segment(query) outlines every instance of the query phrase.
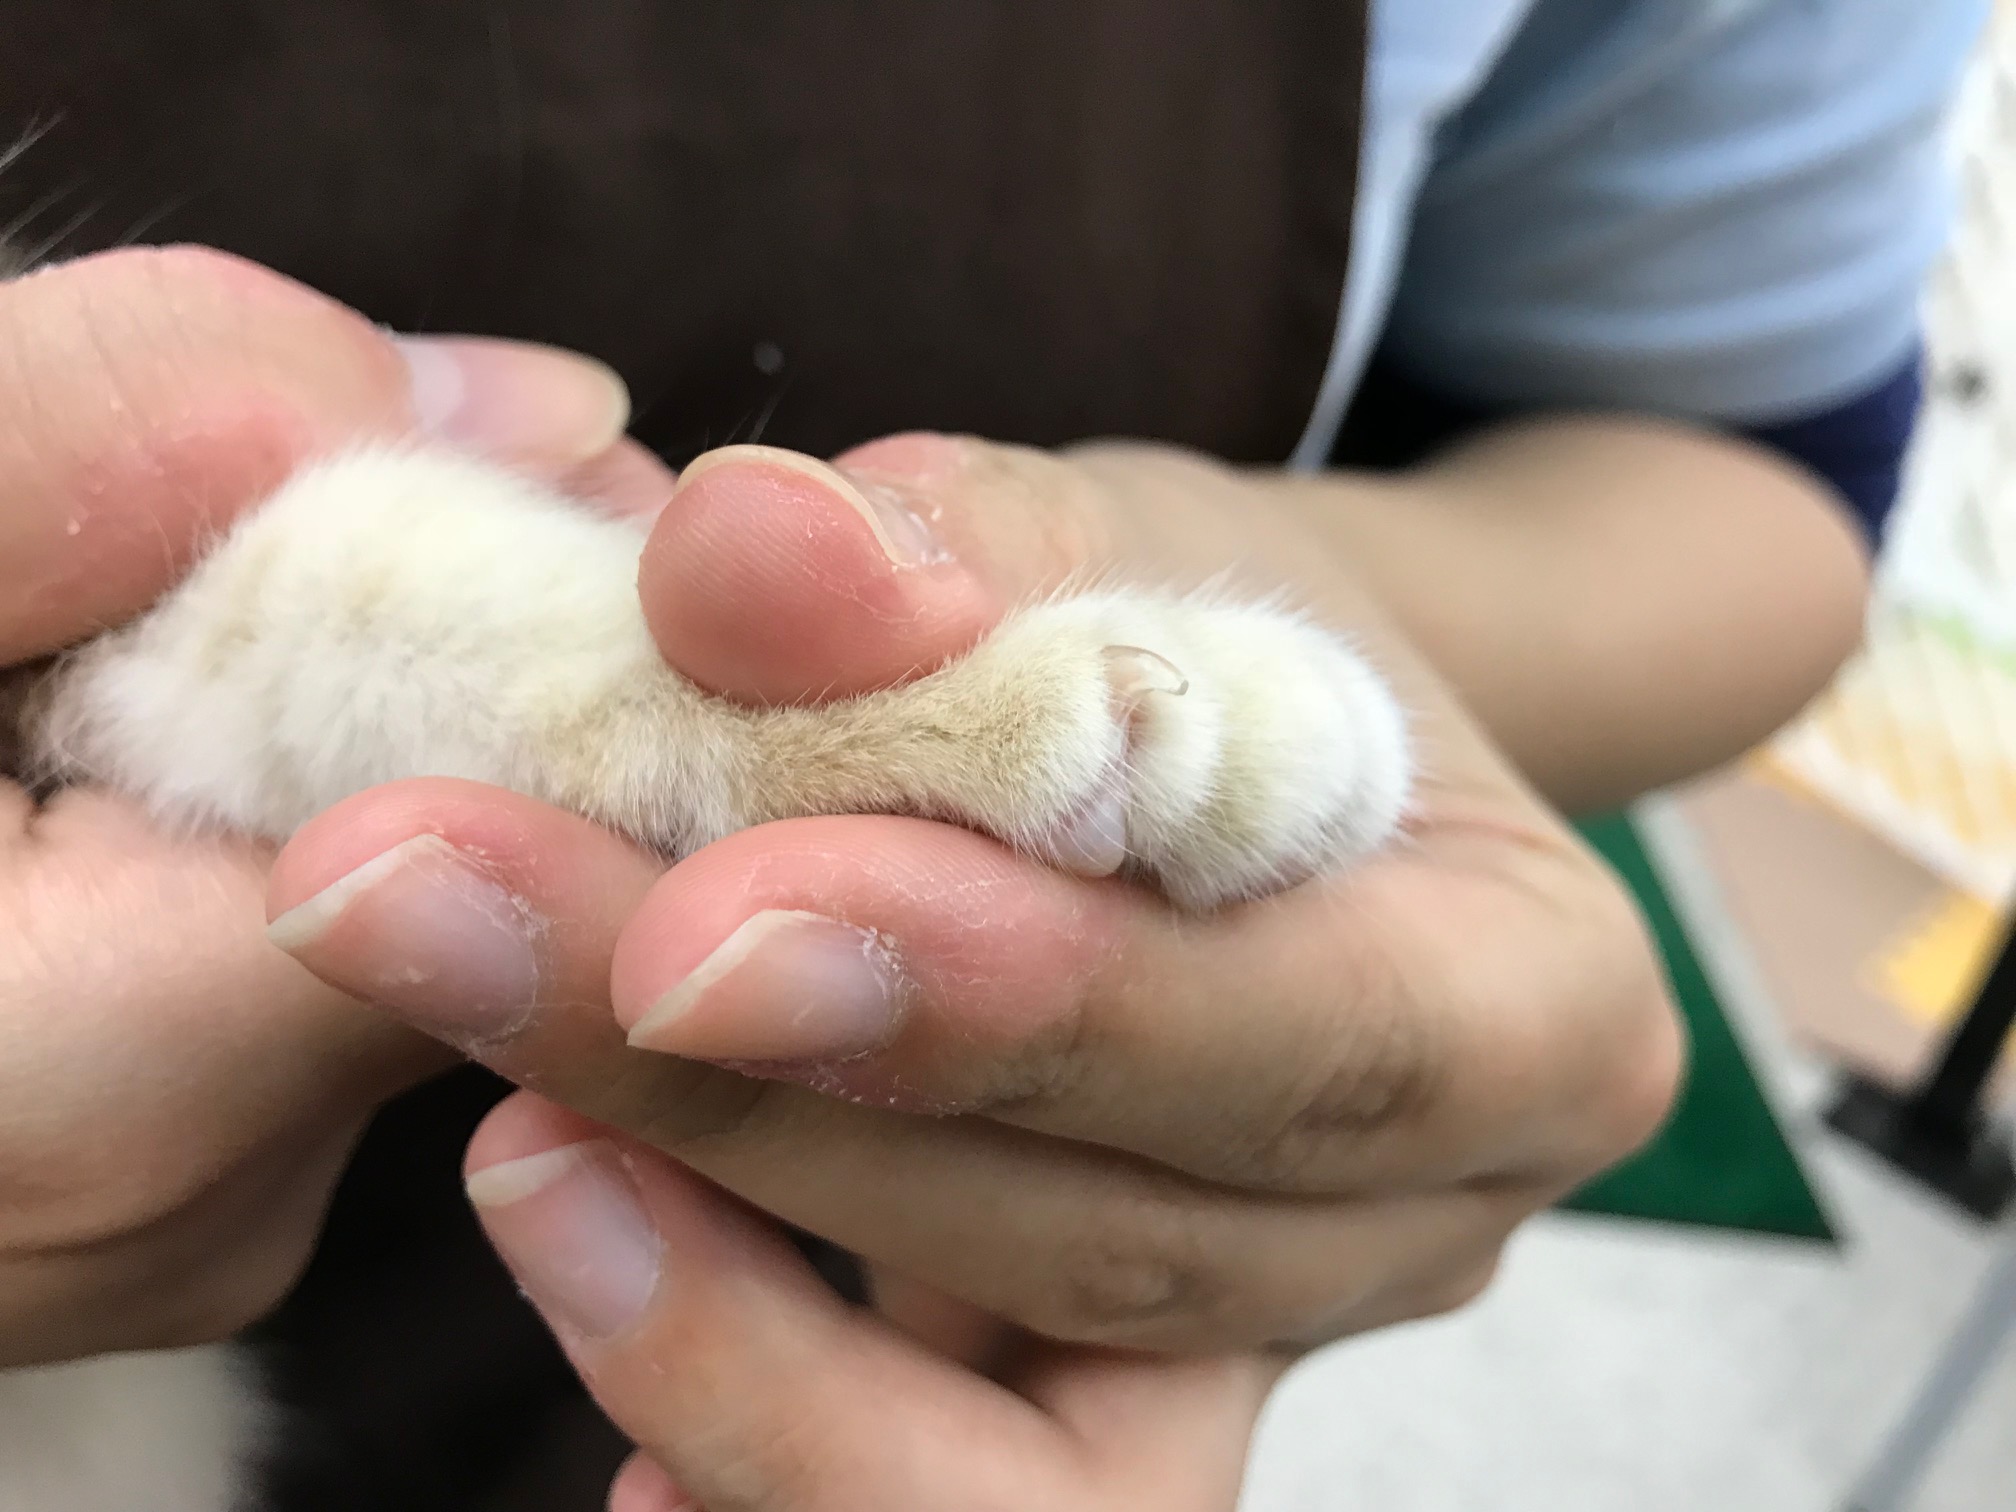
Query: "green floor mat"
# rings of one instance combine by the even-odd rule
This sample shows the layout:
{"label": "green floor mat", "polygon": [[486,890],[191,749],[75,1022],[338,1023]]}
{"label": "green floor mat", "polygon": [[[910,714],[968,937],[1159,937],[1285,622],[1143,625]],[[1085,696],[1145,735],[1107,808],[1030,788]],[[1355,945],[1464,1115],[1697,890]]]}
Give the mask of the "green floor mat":
{"label": "green floor mat", "polygon": [[1582,832],[1632,889],[1658,940],[1674,995],[1686,1020],[1691,1040],[1691,1062],[1686,1084],[1668,1124],[1650,1145],[1570,1198],[1563,1206],[1578,1211],[1749,1231],[1832,1243],[1836,1237],[1760,1086],[1633,824],[1624,816],[1584,822]]}

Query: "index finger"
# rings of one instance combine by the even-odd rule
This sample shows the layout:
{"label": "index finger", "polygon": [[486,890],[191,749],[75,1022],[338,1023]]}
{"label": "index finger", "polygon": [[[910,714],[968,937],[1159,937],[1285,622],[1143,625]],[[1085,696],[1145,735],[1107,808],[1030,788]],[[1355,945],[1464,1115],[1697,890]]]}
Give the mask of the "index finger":
{"label": "index finger", "polygon": [[97,255],[0,283],[0,665],[38,655],[132,616],[179,576],[207,538],[318,452],[368,439],[426,432],[531,467],[557,472],[606,451],[622,431],[627,406],[615,376],[582,358],[513,343],[450,339],[398,344],[355,312],[257,265],[202,248],[132,249]]}
{"label": "index finger", "polygon": [[870,1106],[972,1116],[1140,1155],[1206,1180],[1305,1193],[1353,1192],[1489,1178],[1550,1181],[1590,1175],[1646,1138],[1663,1113],[1677,1063],[1677,1039],[1650,947],[1622,890],[1569,838],[1535,830],[1520,844],[1427,819],[1408,844],[1356,871],[1206,919],[1184,918],[1147,892],[1059,875],[983,838],[937,826],[873,819],[784,823],[730,838],[682,862],[646,898],[616,947],[611,997],[632,1045],[799,1083]]}

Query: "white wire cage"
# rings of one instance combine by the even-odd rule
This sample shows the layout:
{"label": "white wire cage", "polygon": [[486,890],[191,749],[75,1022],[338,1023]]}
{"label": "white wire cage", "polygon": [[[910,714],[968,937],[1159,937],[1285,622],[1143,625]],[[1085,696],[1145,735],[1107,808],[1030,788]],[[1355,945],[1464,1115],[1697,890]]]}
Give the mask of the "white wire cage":
{"label": "white wire cage", "polygon": [[1959,194],[1959,223],[1927,294],[1928,397],[1878,583],[1864,647],[1825,696],[1769,747],[1768,760],[1894,843],[1955,886],[1996,904],[2016,894],[2016,15],[2000,5],[1953,119],[1954,168]]}

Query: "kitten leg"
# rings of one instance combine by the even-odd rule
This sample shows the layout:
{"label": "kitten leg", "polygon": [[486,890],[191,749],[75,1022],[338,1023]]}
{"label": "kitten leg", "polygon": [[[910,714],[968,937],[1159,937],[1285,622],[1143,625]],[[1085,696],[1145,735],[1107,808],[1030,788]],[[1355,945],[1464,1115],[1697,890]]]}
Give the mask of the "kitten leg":
{"label": "kitten leg", "polygon": [[819,812],[912,811],[954,819],[1077,871],[1099,876],[1123,868],[1152,878],[1180,905],[1199,910],[1274,890],[1366,855],[1393,834],[1405,807],[1411,771],[1404,717],[1385,683],[1345,641],[1290,612],[1206,596],[1181,597],[1123,590],[1059,598],[1016,613],[961,660],[909,685],[821,709],[770,711],[747,719],[747,749],[734,774],[742,822]]}
{"label": "kitten leg", "polygon": [[1129,867],[1192,909],[1259,894],[1358,858],[1393,832],[1411,775],[1403,717],[1384,683],[1346,642],[1293,613],[1221,597],[1118,590],[1061,596],[1016,612],[965,656],[909,684],[813,708],[748,709],[705,694],[659,659],[635,595],[641,532],[586,512],[508,473],[437,453],[363,451],[310,468],[234,529],[189,578],[148,615],[84,648],[45,687],[32,737],[45,764],[137,794],[167,816],[281,839],[321,810],[375,783],[434,774],[504,785],[577,811],[676,856],[752,823],[811,814],[905,813],[957,821],[1091,875]]}

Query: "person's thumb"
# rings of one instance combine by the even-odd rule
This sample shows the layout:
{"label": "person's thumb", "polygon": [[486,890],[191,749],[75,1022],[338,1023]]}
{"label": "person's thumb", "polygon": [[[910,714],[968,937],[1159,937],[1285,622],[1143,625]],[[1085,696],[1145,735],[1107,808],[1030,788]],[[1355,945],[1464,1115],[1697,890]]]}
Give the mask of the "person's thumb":
{"label": "person's thumb", "polygon": [[653,531],[639,577],[645,612],[667,661],[699,684],[738,700],[761,704],[810,702],[873,690],[930,670],[968,648],[1014,606],[1102,560],[1106,504],[1100,487],[1086,472],[1047,453],[962,437],[909,433],[844,453],[830,465],[774,448],[736,445],[706,454],[689,466]]}
{"label": "person's thumb", "polygon": [[101,254],[0,283],[0,665],[40,654],[131,616],[174,581],[206,538],[315,453],[374,436],[429,435],[551,476],[607,452],[625,427],[628,401],[618,378],[596,362],[545,348],[465,337],[396,341],[353,311],[257,265],[201,248],[129,249]]}

